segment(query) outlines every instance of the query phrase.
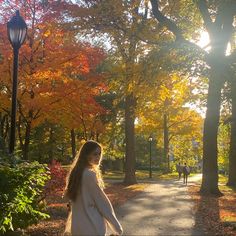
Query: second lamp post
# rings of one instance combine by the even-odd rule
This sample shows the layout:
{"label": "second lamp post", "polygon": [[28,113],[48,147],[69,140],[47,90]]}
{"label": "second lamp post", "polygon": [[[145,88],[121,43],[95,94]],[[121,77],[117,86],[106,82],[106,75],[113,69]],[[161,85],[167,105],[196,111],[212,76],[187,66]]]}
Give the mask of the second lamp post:
{"label": "second lamp post", "polygon": [[150,153],[149,166],[149,178],[152,178],[152,152],[151,154],[152,148],[152,143],[153,139],[151,135],[150,134],[148,141],[149,139],[149,149]]}

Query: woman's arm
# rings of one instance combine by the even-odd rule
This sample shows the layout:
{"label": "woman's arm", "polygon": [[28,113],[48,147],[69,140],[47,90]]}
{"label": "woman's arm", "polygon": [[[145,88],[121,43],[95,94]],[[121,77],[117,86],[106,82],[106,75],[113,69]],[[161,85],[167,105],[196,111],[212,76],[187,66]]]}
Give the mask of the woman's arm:
{"label": "woman's arm", "polygon": [[93,172],[89,172],[91,173],[88,176],[88,181],[85,183],[89,185],[88,186],[89,190],[91,193],[97,208],[98,208],[99,211],[104,217],[110,223],[112,227],[115,231],[117,233],[120,235],[123,233],[123,229],[115,215],[113,208],[108,198],[105,193],[99,186],[98,181],[96,175],[97,174]]}

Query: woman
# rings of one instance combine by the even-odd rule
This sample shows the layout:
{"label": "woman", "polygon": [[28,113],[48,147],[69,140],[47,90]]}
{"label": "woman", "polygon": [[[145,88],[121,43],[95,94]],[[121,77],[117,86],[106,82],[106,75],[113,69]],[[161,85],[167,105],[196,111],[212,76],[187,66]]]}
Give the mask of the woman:
{"label": "woman", "polygon": [[71,170],[68,176],[65,192],[65,196],[71,203],[71,211],[68,218],[65,233],[68,233],[74,236],[81,235],[106,235],[109,225],[115,235],[122,235],[123,230],[115,215],[114,211],[110,202],[103,190],[104,185],[101,176],[99,167],[101,160],[102,147],[96,141],[87,141],[82,147],[76,157],[72,165]]}

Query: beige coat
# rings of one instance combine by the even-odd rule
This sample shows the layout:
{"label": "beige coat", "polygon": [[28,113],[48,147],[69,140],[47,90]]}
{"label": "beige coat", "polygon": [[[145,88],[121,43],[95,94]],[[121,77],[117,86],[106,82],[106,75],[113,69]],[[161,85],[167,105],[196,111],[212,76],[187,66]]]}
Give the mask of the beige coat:
{"label": "beige coat", "polygon": [[77,197],[76,201],[72,203],[72,210],[68,218],[66,233],[68,233],[74,236],[85,235],[106,235],[108,231],[108,227],[114,232],[112,233],[120,235],[124,232],[119,222],[116,217],[112,206],[109,200],[103,190],[99,186],[97,178],[95,172],[91,170],[86,168],[83,173],[82,180],[82,184],[81,193]]}

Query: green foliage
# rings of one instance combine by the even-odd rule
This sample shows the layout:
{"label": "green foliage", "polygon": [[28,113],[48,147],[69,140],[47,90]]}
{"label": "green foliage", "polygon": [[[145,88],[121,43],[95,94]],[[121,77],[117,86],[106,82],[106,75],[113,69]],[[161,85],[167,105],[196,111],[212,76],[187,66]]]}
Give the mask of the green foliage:
{"label": "green foliage", "polygon": [[49,215],[43,212],[44,205],[40,203],[40,198],[46,182],[49,178],[49,174],[46,165],[40,164],[37,162],[29,163],[25,162],[20,164],[10,165],[5,163],[0,165],[0,190],[1,188],[0,197],[0,234],[8,231],[12,231],[18,228],[25,228],[30,225],[36,223],[40,220],[45,219],[49,217]]}
{"label": "green foliage", "polygon": [[229,159],[228,159],[230,144],[230,125],[228,124],[226,125],[220,125],[219,128],[218,145],[218,160],[219,170],[220,170],[228,172]]}
{"label": "green foliage", "polygon": [[[149,168],[150,156],[150,143],[148,140],[148,136],[137,134],[136,139],[136,150],[137,164],[137,168]],[[157,141],[154,139],[151,144],[151,151],[152,163],[152,167],[160,169],[162,169],[163,165],[165,165],[165,160],[163,160],[163,155],[162,150],[158,147],[157,146]]]}
{"label": "green foliage", "polygon": [[58,124],[53,124],[48,122],[44,122],[32,130],[31,139],[31,144],[29,148],[29,159],[32,161],[38,161],[41,163],[49,163],[53,160],[60,161],[67,164],[70,159],[71,154],[70,133],[67,129]]}
{"label": "green foliage", "polygon": [[202,156],[202,146],[201,142],[196,142],[196,144],[193,144],[193,138],[192,140],[189,136],[185,136],[179,135],[181,136],[178,136],[172,140],[173,145],[172,147],[175,159],[175,164],[180,162],[182,164],[187,163],[187,165],[192,166],[192,167],[197,165],[197,164],[201,162]]}

